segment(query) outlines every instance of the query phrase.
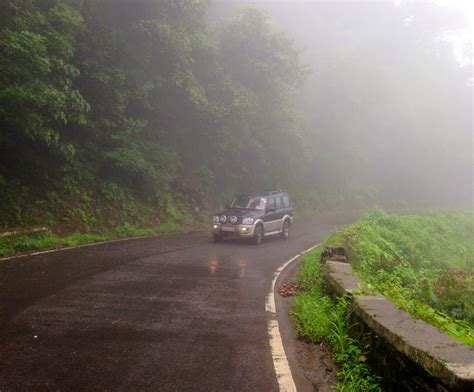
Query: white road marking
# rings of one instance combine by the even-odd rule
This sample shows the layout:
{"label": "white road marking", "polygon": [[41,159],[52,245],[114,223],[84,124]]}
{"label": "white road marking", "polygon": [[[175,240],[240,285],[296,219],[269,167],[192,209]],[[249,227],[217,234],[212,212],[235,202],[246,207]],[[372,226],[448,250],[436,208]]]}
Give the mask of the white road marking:
{"label": "white road marking", "polygon": [[269,320],[268,329],[270,337],[270,343],[272,356],[275,372],[277,377],[280,392],[296,392],[296,388],[287,359],[284,349],[279,330],[279,325],[277,320]]}
{"label": "white road marking", "polygon": [[281,266],[274,272],[274,278],[272,282],[271,289],[267,296],[266,303],[265,307],[267,312],[276,313],[276,305],[275,301],[274,292],[276,281],[283,270],[291,263],[301,256],[301,254],[298,254],[286,262]]}
{"label": "white road marking", "polygon": [[268,323],[268,327],[269,339],[274,367],[280,391],[283,392],[296,392],[296,388],[282,342],[278,321],[276,318],[276,305],[274,292],[276,282],[282,271],[291,263],[300,257],[318,247],[320,243],[315,245],[298,254],[286,262],[274,272],[274,278],[272,282],[270,291],[266,297],[265,310],[271,314],[271,318]]}

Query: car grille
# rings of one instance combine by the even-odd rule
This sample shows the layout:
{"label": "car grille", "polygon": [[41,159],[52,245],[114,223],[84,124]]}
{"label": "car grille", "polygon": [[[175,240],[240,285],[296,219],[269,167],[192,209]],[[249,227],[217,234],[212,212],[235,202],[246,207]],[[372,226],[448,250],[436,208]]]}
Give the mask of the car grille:
{"label": "car grille", "polygon": [[219,222],[224,225],[238,225],[242,223],[242,217],[240,217],[233,215],[220,215],[219,218]]}

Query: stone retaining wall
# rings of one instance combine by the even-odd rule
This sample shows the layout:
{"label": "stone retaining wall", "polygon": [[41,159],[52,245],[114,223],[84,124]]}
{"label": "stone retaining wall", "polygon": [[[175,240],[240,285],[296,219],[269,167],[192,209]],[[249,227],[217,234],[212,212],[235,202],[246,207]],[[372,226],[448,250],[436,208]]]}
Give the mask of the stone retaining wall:
{"label": "stone retaining wall", "polygon": [[[474,349],[455,340],[423,321],[415,319],[405,311],[398,308],[384,297],[376,295],[358,295],[364,292],[364,283],[355,276],[349,263],[341,261],[323,261],[327,286],[330,293],[340,296],[349,294],[352,298],[351,313],[352,325],[351,332],[368,347],[368,361],[377,373],[383,378],[384,388],[388,391],[474,391]],[[329,259],[333,258],[342,259],[329,254]]]}

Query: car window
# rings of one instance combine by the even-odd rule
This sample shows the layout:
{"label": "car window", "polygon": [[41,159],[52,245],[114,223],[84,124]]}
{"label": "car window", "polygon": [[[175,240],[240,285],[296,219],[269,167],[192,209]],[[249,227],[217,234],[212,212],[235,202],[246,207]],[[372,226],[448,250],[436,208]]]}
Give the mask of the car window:
{"label": "car window", "polygon": [[263,199],[261,198],[255,198],[251,199],[247,206],[247,208],[254,209],[263,209],[265,208],[265,204]]}
{"label": "car window", "polygon": [[281,197],[276,197],[275,200],[275,205],[276,209],[281,209],[282,207]]}
{"label": "car window", "polygon": [[235,198],[231,204],[232,209],[233,208],[239,208],[258,209],[262,209],[262,211],[265,207],[265,202],[266,202],[265,198],[255,197],[241,196],[239,196]]}
{"label": "car window", "polygon": [[267,208],[275,207],[275,199],[273,198],[269,198],[267,204]]}
{"label": "car window", "polygon": [[289,199],[287,196],[285,196],[281,199],[283,199],[283,204],[284,208],[288,208],[290,206]]}
{"label": "car window", "polygon": [[256,208],[260,210],[265,210],[266,206],[267,200],[266,198],[260,198],[260,200],[258,206]]}

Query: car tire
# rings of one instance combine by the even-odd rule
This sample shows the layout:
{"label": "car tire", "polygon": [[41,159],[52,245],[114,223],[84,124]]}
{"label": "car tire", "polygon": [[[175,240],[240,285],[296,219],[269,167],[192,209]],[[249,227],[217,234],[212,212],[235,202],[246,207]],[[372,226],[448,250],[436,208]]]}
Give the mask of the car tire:
{"label": "car tire", "polygon": [[263,240],[264,236],[264,230],[262,225],[260,224],[256,226],[254,233],[253,239],[253,243],[256,245],[260,245]]}
{"label": "car tire", "polygon": [[213,241],[216,243],[218,243],[222,241],[222,236],[218,234],[213,234]]}
{"label": "car tire", "polygon": [[283,224],[282,230],[280,234],[280,237],[283,239],[287,239],[289,236],[290,232],[290,228],[291,226],[289,220],[285,220]]}

